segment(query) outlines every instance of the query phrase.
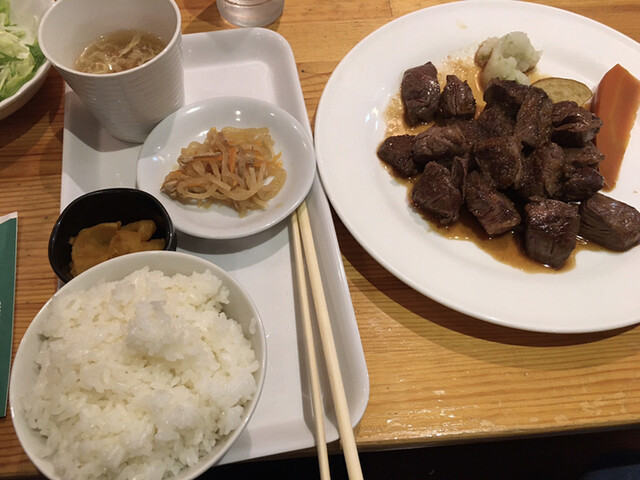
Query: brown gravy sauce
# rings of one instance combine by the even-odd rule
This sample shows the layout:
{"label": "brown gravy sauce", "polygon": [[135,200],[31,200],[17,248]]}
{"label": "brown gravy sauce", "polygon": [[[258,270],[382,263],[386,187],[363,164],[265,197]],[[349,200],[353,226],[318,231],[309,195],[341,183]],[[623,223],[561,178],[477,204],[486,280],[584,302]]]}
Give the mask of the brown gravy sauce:
{"label": "brown gravy sauce", "polygon": [[[409,195],[417,177],[408,179],[397,176],[392,168],[380,161],[382,166],[397,182],[407,187],[407,203],[427,221],[433,230],[448,239],[455,240],[470,241],[497,261],[528,273],[561,273],[573,269],[576,264],[576,254],[581,250],[600,251],[605,249],[578,236],[576,247],[562,268],[556,269],[539,263],[531,259],[525,254],[520,232],[511,231],[496,237],[489,237],[472,215],[465,209],[461,212],[460,220],[453,225],[443,226],[432,216],[414,207]],[[466,80],[474,93],[479,111],[484,107],[483,94],[478,79],[479,70],[471,58],[448,57],[438,68],[438,78],[441,85],[446,84],[446,74],[454,74],[462,80]],[[404,118],[404,110],[399,92],[393,96],[384,112],[384,118],[386,125],[385,138],[394,135],[410,134],[414,135],[431,127],[432,123],[409,127]],[[543,76],[534,72],[530,76],[532,82]]]}

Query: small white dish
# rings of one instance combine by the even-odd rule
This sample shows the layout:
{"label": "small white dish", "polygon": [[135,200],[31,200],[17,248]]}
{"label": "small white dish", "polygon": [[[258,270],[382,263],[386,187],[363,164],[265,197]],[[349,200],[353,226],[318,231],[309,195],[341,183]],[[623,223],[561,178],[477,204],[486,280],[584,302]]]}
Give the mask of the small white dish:
{"label": "small white dish", "polygon": [[[139,154],[137,168],[137,187],[155,196],[166,208],[178,230],[197,237],[212,239],[230,239],[248,236],[267,229],[278,223],[295,210],[309,192],[315,175],[315,155],[312,142],[303,126],[291,114],[272,104],[248,97],[217,97],[203,100],[184,107],[169,116],[154,129],[145,141]],[[184,204],[170,198],[160,190],[166,175],[176,168],[181,149],[193,141],[203,142],[211,126],[220,129],[228,126],[241,128],[258,127],[267,127],[275,143],[274,150],[280,152],[287,177],[284,187],[270,202],[266,210],[251,210],[242,219],[232,207],[214,204],[207,208]]]}
{"label": "small white dish", "polygon": [[[38,23],[48,9],[54,5],[53,0],[12,0],[10,3],[11,11],[10,13],[11,23],[21,26],[27,29],[32,37],[29,42],[35,41],[37,37]],[[5,118],[24,106],[37,92],[43,83],[52,64],[46,59],[31,79],[21,86],[19,90],[11,96],[1,101],[0,102],[0,120]]]}
{"label": "small white dish", "polygon": [[220,280],[229,291],[229,303],[222,308],[225,314],[239,323],[246,338],[251,342],[259,367],[254,374],[257,390],[244,409],[240,426],[221,439],[209,453],[201,457],[195,464],[180,471],[176,476],[175,480],[188,480],[198,477],[221,459],[241,434],[252,416],[261,395],[264,383],[267,361],[266,337],[262,319],[252,299],[241,284],[223,269],[203,258],[184,253],[168,251],[150,251],[129,254],[106,261],[84,272],[67,283],[46,303],[34,318],[21,341],[14,360],[10,380],[10,400],[12,421],[21,445],[38,470],[52,480],[61,479],[54,469],[53,463],[42,455],[46,439],[28,424],[21,404],[35,382],[39,371],[35,359],[40,350],[43,339],[39,332],[44,322],[49,320],[53,297],[76,291],[88,289],[100,283],[120,280],[135,271],[147,266],[153,271],[160,271],[169,276],[177,274],[190,275],[195,272],[203,272],[207,269]]}

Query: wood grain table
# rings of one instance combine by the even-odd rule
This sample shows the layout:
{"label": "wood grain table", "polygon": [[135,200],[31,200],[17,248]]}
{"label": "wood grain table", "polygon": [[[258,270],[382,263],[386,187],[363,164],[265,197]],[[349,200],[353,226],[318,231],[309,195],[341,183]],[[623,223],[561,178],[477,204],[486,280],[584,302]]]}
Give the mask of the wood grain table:
{"label": "wood grain table", "polygon": [[[501,438],[637,426],[640,419],[640,329],[635,327],[598,334],[558,335],[531,333],[495,326],[455,312],[415,292],[391,275],[364,251],[336,217],[336,228],[370,376],[370,399],[365,413],[354,434],[361,450],[392,449]],[[60,209],[64,84],[58,73],[52,69],[42,89],[24,108],[0,122],[0,216],[17,210],[19,217],[17,285],[15,313],[14,352],[32,318],[58,287],[47,258],[48,236]],[[271,27],[289,40],[294,53],[312,126],[321,93],[334,68],[349,50],[373,30],[404,14],[442,2],[410,0],[287,0],[283,17]],[[640,3],[635,0],[560,0],[542,2],[589,17],[616,29],[635,40],[640,40]],[[10,418],[0,419],[0,476],[11,477],[38,473],[19,445]],[[214,2],[206,0],[178,0],[183,14],[183,33],[191,33],[233,28],[221,19]]]}

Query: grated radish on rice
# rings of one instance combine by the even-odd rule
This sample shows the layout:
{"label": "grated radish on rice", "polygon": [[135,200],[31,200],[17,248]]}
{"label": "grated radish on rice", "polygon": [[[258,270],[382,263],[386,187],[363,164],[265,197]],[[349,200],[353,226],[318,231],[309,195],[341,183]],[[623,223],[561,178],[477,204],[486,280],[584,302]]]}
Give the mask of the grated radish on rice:
{"label": "grated radish on rice", "polygon": [[70,292],[53,298],[50,315],[39,332],[44,338],[36,362],[40,368],[36,383],[22,401],[29,426],[46,437],[45,455],[52,462],[58,475],[66,479],[152,479],[171,478],[212,450],[218,441],[240,426],[244,408],[258,391],[254,374],[259,368],[255,353],[237,321],[227,317],[221,307],[229,302],[227,288],[210,272],[170,276],[144,268],[117,282],[106,282],[81,292]]}

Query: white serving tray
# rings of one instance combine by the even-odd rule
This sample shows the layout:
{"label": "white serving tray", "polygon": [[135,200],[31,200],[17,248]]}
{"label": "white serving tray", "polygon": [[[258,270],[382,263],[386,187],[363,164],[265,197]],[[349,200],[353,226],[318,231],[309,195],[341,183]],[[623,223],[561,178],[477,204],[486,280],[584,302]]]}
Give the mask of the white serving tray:
{"label": "white serving tray", "polygon": [[[220,266],[242,283],[254,300],[264,320],[267,339],[268,362],[264,389],[256,410],[246,430],[220,463],[228,463],[312,447],[314,443],[311,409],[302,339],[299,325],[289,221],[286,220],[266,231],[246,239],[221,241],[205,240],[178,233],[178,250],[204,257]],[[292,49],[284,38],[271,30],[258,28],[191,34],[183,36],[186,103],[217,96],[248,96],[274,103],[292,114],[311,132]],[[329,206],[317,176],[307,201],[340,363],[352,424],[356,425],[364,413],[369,397],[369,378]],[[104,131],[75,94],[66,87],[61,208],[83,193],[106,187],[136,186],[136,161],[140,146],[119,142]],[[322,372],[327,435],[328,442],[339,438],[326,372]]]}

